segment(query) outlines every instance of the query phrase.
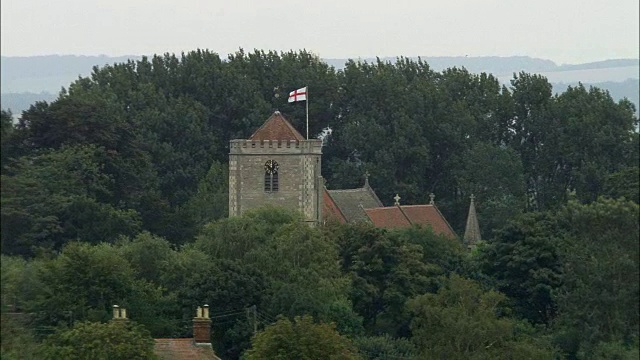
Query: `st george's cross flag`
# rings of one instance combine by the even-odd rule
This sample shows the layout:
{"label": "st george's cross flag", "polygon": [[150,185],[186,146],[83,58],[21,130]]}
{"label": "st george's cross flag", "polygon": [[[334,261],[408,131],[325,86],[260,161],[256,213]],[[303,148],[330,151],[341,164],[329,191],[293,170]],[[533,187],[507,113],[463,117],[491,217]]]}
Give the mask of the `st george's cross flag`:
{"label": "st george's cross flag", "polygon": [[288,103],[292,102],[303,101],[307,100],[307,87],[304,87],[297,90],[290,92],[289,94]]}

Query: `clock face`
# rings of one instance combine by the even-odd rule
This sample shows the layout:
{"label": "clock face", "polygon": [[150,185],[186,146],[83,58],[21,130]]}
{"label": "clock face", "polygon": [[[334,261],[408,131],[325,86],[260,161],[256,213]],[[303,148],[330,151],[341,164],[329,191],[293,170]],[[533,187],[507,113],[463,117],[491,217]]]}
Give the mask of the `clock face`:
{"label": "clock face", "polygon": [[265,172],[269,174],[274,174],[278,172],[278,165],[276,161],[272,160],[268,160],[265,164],[264,169],[265,167]]}

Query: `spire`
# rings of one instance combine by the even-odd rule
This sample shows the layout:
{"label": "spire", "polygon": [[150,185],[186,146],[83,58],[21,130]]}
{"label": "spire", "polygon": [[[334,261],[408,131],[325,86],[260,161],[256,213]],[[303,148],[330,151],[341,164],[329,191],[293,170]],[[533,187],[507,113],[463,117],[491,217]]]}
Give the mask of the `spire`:
{"label": "spire", "polygon": [[475,206],[474,202],[475,196],[472,194],[470,197],[470,205],[466,225],[463,241],[469,248],[477,244],[481,239],[479,224],[477,218]]}

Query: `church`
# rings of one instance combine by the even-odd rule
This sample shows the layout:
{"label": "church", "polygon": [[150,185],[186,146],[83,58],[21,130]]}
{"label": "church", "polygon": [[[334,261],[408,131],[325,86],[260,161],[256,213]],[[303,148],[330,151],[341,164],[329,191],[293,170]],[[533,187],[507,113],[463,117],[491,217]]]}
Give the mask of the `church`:
{"label": "church", "polygon": [[[396,194],[394,205],[385,207],[369,184],[366,174],[362,188],[351,189],[327,190],[321,172],[322,150],[322,139],[305,139],[284,117],[280,112],[276,111],[247,139],[231,140],[229,158],[229,216],[239,216],[248,210],[269,204],[297,210],[303,215],[305,222],[312,226],[334,221],[341,223],[367,222],[377,227],[391,229],[409,227],[413,225],[430,226],[434,232],[452,238],[458,237],[435,204],[434,195],[430,194],[430,204],[404,205],[400,204],[401,197]],[[463,240],[469,247],[480,241],[480,233],[472,196],[464,239]]]}

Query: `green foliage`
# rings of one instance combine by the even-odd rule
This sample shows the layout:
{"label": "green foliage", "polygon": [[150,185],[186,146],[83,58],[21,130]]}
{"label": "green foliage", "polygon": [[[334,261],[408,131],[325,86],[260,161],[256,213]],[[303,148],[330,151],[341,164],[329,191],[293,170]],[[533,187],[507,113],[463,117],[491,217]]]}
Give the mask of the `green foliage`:
{"label": "green foliage", "polygon": [[487,280],[509,296],[513,302],[516,315],[538,323],[543,323],[552,327],[555,343],[571,358],[575,358],[578,350],[590,354],[599,342],[630,342],[639,329],[638,299],[640,276],[638,269],[640,254],[638,242],[640,215],[638,205],[631,201],[606,199],[602,198],[588,205],[572,202],[557,211],[522,216],[501,230],[495,239],[479,251],[480,266]]}
{"label": "green foliage", "polygon": [[[497,146],[489,143],[478,143],[471,148],[462,153],[457,165],[454,175],[462,193],[467,198],[472,194],[474,195],[480,224],[485,238],[489,238],[493,231],[515,217],[524,206],[525,185],[522,164],[517,152],[510,148]],[[465,216],[457,216],[461,220],[466,221],[468,204],[463,204],[467,206],[457,209],[458,213]]]}
{"label": "green foliage", "polygon": [[107,323],[89,322],[78,322],[70,329],[60,329],[46,339],[41,349],[42,359],[89,359],[110,360],[157,359],[153,352],[154,341],[144,328],[132,322],[124,321],[111,321]]}
{"label": "green foliage", "polygon": [[42,270],[43,262],[38,260],[28,261],[18,257],[12,257],[1,254],[0,263],[1,291],[2,311],[23,311],[28,308],[29,302],[33,300],[40,292],[43,286],[40,276]]}
{"label": "green foliage", "polygon": [[7,313],[3,311],[0,320],[0,358],[8,360],[35,360],[41,358],[38,349],[38,344],[35,338],[33,331],[27,326],[24,314],[15,313],[11,314]]}
{"label": "green foliage", "polygon": [[[343,272],[350,274],[352,285],[350,296],[355,310],[363,317],[365,329],[370,333],[385,332],[394,335],[406,335],[408,328],[408,315],[405,310],[405,303],[410,297],[437,289],[438,277],[445,271],[440,265],[446,263],[453,251],[440,253],[430,252],[412,241],[419,243],[428,239],[423,230],[410,230],[406,232],[387,232],[367,225],[344,227],[338,237]],[[444,242],[434,241],[434,236],[431,232],[432,243]],[[431,254],[434,260],[424,253]],[[448,248],[441,245],[442,250]],[[429,262],[425,258],[436,261]]]}
{"label": "green foliage", "polygon": [[359,337],[353,340],[356,346],[357,346],[360,353],[364,355],[368,359],[376,360],[397,359],[417,359],[419,358],[415,347],[410,340],[403,338],[392,338],[387,334],[380,336]]}
{"label": "green foliage", "polygon": [[314,323],[313,318],[309,316],[297,317],[292,321],[282,317],[273,325],[269,326],[255,336],[252,341],[252,348],[247,351],[246,356],[247,360],[264,359],[272,359],[276,360],[293,359],[360,359],[355,349],[349,339],[341,336],[332,325],[320,323]]}
{"label": "green foliage", "polygon": [[240,261],[244,266],[255,267],[266,277],[269,289],[265,300],[272,316],[283,314],[290,316],[307,313],[317,314],[324,313],[329,305],[343,297],[347,284],[346,279],[341,276],[337,262],[337,252],[332,243],[323,237],[318,229],[300,225],[300,216],[279,208],[264,208],[247,214],[241,218],[225,219],[207,226],[196,242],[197,247],[216,259],[221,260]]}
{"label": "green foliage", "polygon": [[483,291],[478,284],[454,274],[437,294],[425,294],[412,299],[408,305],[412,315],[411,327],[412,339],[423,358],[472,359],[553,359],[553,353],[551,348],[542,344],[536,344],[531,336],[519,328],[523,327],[512,319],[500,316],[503,311],[502,305],[507,298],[502,294],[492,291]]}
{"label": "green foliage", "polygon": [[606,360],[634,360],[640,358],[640,349],[638,348],[637,337],[633,344],[626,344],[621,341],[611,342],[604,342],[598,343],[595,347],[591,347],[582,350],[577,354],[577,358],[581,360],[593,359],[594,360],[599,359]]}
{"label": "green foliage", "polygon": [[513,307],[517,315],[533,323],[550,323],[556,313],[556,305],[552,297],[552,292],[558,289],[562,283],[564,271],[559,253],[562,242],[562,236],[561,229],[557,226],[553,214],[547,213],[531,213],[520,216],[517,220],[511,222],[496,233],[496,237],[479,250],[480,264],[480,270],[490,278],[498,290],[509,296],[513,302]]}
{"label": "green foliage", "polygon": [[84,243],[75,242],[67,245],[60,255],[44,264],[40,277],[45,286],[30,309],[38,311],[45,317],[44,321],[54,324],[70,311],[77,320],[103,321],[110,318],[110,309],[113,304],[123,304],[123,300],[128,299],[135,287],[134,273],[126,260],[120,256],[111,245],[105,244],[94,246]]}
{"label": "green foliage", "polygon": [[611,174],[605,179],[604,186],[604,194],[609,197],[617,199],[618,198],[625,198],[640,204],[640,167],[638,166],[625,168],[617,172]]}
{"label": "green foliage", "polygon": [[[554,294],[554,298],[558,305],[559,315],[556,326],[560,338],[564,338],[579,344],[589,352],[590,347],[601,341],[608,342],[624,341],[629,342],[638,335],[640,314],[638,308],[640,288],[640,256],[639,233],[640,209],[635,202],[604,199],[600,199],[589,205],[571,203],[558,214],[568,230],[568,244],[562,251],[565,269],[564,284]],[[566,349],[577,348],[568,344]]]}
{"label": "green foliage", "polygon": [[2,173],[4,173],[4,169],[8,162],[8,160],[11,154],[12,136],[14,133],[13,115],[10,111],[0,110],[0,169],[2,169]]}
{"label": "green foliage", "polygon": [[190,219],[195,222],[194,229],[200,230],[206,224],[213,221],[224,218],[228,215],[228,165],[214,161],[207,174],[198,185],[197,191],[185,206],[183,210],[187,212]]}
{"label": "green foliage", "polygon": [[110,197],[111,179],[101,172],[105,154],[103,150],[94,146],[82,146],[80,147],[64,147],[58,150],[46,151],[41,154],[22,158],[8,169],[9,175],[2,175],[2,198],[1,202],[2,230],[2,248],[4,253],[9,254],[32,255],[37,247],[59,249],[67,240],[80,239],[91,242],[112,241],[121,234],[133,234],[138,231],[140,226],[138,214],[131,209],[120,209],[99,200]]}

